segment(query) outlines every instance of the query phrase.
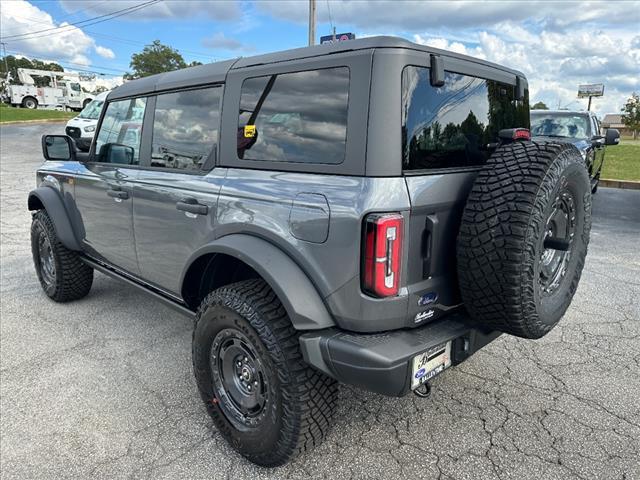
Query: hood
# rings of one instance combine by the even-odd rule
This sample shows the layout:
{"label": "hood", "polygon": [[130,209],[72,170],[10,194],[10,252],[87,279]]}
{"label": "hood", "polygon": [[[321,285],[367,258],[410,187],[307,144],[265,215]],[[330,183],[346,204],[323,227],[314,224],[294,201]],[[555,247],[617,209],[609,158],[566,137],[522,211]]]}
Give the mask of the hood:
{"label": "hood", "polygon": [[580,152],[585,152],[591,147],[591,143],[587,139],[581,138],[559,137],[543,136],[534,136],[531,140],[538,141],[558,143],[569,143],[574,145]]}

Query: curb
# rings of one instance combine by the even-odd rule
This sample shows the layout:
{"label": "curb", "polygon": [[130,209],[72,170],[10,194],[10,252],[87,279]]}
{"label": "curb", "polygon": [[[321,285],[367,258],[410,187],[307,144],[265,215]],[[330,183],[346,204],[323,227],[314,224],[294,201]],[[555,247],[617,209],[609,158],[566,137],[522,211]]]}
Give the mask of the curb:
{"label": "curb", "polygon": [[8,125],[25,124],[48,123],[65,123],[69,121],[72,117],[64,119],[47,119],[25,120],[12,121],[4,122],[0,122],[0,126]]}
{"label": "curb", "polygon": [[600,186],[604,187],[636,190],[640,190],[640,181],[617,180],[613,179],[600,179],[599,184]]}

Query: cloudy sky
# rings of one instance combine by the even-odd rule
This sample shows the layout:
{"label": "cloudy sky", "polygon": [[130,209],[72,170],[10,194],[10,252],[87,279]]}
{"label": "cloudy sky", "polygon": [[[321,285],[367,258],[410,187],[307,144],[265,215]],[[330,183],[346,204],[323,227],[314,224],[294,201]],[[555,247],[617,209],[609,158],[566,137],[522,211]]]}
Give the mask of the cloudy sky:
{"label": "cloudy sky", "polygon": [[[528,76],[533,101],[541,100],[551,107],[586,108],[586,101],[576,99],[577,85],[583,83],[605,83],[605,97],[594,100],[593,109],[601,114],[619,111],[625,99],[634,91],[640,91],[640,1],[586,1],[453,1],[317,0],[318,35],[331,33],[332,23],[341,32],[353,32],[359,37],[382,34],[400,36],[410,40],[483,58],[521,70]],[[148,0],[2,0],[0,33],[8,53],[58,61],[69,70],[87,69],[109,75],[120,75],[128,70],[131,55],[156,38],[178,49],[187,60],[206,62],[302,46],[307,42],[308,1],[192,0],[160,0],[153,3]],[[114,18],[106,15],[129,8]],[[67,25],[64,29],[50,30]]]}

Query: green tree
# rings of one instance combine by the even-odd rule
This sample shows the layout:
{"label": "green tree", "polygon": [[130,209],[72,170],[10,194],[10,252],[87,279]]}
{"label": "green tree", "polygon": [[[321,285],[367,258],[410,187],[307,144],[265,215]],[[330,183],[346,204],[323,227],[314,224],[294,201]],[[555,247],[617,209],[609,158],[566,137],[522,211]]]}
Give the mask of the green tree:
{"label": "green tree", "polygon": [[182,56],[176,49],[162,44],[159,40],[155,40],[152,44],[145,46],[142,52],[133,54],[131,59],[130,66],[133,72],[125,74],[124,79],[130,79],[140,78],[160,73],[177,70],[186,67],[187,65]]}
{"label": "green tree", "polygon": [[627,101],[622,110],[623,113],[622,118],[623,123],[632,130],[633,134],[633,138],[636,139],[638,134],[638,130],[640,130],[640,96],[634,92],[631,96]]}
{"label": "green tree", "polygon": [[531,107],[532,109],[547,110],[549,109],[547,105],[543,102],[541,101],[539,101],[536,103]]}

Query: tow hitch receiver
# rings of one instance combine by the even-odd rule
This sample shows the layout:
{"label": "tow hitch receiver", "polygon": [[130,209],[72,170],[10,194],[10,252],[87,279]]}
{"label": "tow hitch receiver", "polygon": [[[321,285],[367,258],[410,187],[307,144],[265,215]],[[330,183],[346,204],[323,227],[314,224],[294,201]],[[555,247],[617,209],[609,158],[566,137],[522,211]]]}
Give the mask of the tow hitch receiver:
{"label": "tow hitch receiver", "polygon": [[417,396],[421,398],[427,398],[430,396],[431,392],[431,386],[429,382],[426,382],[417,388],[413,390],[413,393]]}

